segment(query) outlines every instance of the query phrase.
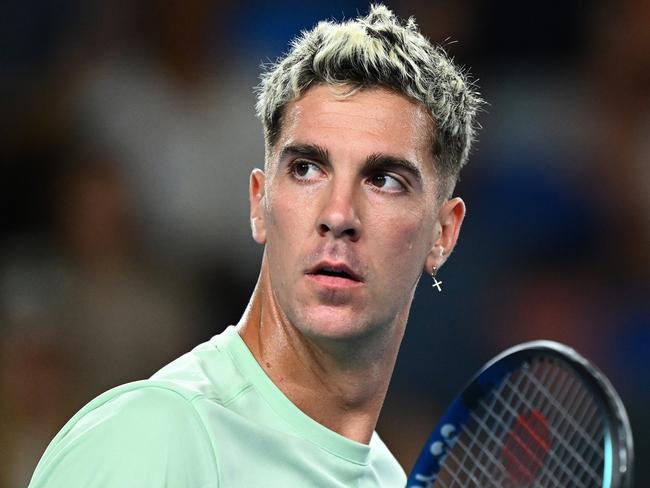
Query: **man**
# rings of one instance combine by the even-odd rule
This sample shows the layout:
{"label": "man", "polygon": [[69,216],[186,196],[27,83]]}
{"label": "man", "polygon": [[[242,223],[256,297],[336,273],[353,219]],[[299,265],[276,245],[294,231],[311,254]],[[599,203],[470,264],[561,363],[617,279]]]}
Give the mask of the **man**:
{"label": "man", "polygon": [[422,271],[435,276],[456,243],[465,208],[460,198],[449,198],[460,168],[466,161],[474,132],[474,117],[481,101],[449,59],[419,34],[413,20],[403,25],[384,6],[374,6],[367,17],[343,24],[322,23],[296,41],[290,53],[262,77],[257,108],[264,125],[266,148],[265,172],[254,170],[250,179],[251,226],[254,239],[265,246],[259,281],[240,323],[163,368],[150,379],[121,386],[98,397],[73,417],[47,448],[30,486],[169,486],[206,487],[291,486],[389,487],[405,485],[404,472],[374,431],[406,324],[410,305]]}

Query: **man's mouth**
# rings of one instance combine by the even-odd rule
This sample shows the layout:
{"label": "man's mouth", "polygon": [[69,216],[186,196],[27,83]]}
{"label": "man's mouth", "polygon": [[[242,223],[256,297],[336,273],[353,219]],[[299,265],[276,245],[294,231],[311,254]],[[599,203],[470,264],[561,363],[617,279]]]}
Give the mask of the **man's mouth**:
{"label": "man's mouth", "polygon": [[307,274],[315,277],[320,276],[337,278],[357,282],[363,281],[361,277],[345,264],[341,263],[336,264],[332,263],[320,263],[310,270]]}

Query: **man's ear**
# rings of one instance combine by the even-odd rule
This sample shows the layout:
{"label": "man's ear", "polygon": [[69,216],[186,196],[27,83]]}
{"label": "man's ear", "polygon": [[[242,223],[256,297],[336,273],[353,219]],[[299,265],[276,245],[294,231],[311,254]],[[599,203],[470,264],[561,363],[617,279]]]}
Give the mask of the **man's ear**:
{"label": "man's ear", "polygon": [[438,214],[438,218],[434,226],[433,245],[425,264],[425,272],[430,275],[434,268],[439,269],[444,263],[455,247],[466,210],[465,204],[461,198],[455,197],[444,202],[441,206]]}
{"label": "man's ear", "polygon": [[266,244],[266,233],[264,216],[265,180],[265,175],[263,171],[256,168],[251,172],[249,184],[250,218],[252,236],[257,243],[262,244]]}

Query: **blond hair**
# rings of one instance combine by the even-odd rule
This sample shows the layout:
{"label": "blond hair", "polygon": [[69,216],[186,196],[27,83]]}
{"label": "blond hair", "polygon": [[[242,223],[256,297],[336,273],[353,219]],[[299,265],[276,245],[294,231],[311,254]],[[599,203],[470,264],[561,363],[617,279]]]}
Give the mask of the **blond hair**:
{"label": "blond hair", "polygon": [[311,87],[317,84],[342,85],[350,87],[348,95],[365,88],[384,87],[423,104],[431,115],[433,122],[433,152],[436,169],[443,183],[442,193],[451,193],[461,168],[466,163],[478,127],[475,118],[483,102],[466,74],[456,66],[442,48],[431,44],[419,31],[413,17],[405,22],[401,21],[383,4],[372,5],[367,16],[340,23],[321,21],[313,30],[305,31],[292,41],[290,51],[276,62],[266,67],[257,90],[257,114],[263,124],[267,153],[274,146],[281,130],[283,110],[288,103],[300,97]]}

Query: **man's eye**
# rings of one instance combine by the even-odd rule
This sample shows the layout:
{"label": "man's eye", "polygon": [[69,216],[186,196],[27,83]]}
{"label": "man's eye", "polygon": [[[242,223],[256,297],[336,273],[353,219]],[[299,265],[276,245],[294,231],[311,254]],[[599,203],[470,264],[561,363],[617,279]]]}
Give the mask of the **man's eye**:
{"label": "man's eye", "polygon": [[291,166],[290,171],[293,176],[299,180],[311,180],[319,177],[321,171],[319,167],[314,163],[309,162],[305,161],[297,161]]}
{"label": "man's eye", "polygon": [[389,175],[383,174],[378,174],[369,178],[369,183],[373,186],[383,191],[390,192],[401,192],[405,190],[404,185],[396,178]]}

